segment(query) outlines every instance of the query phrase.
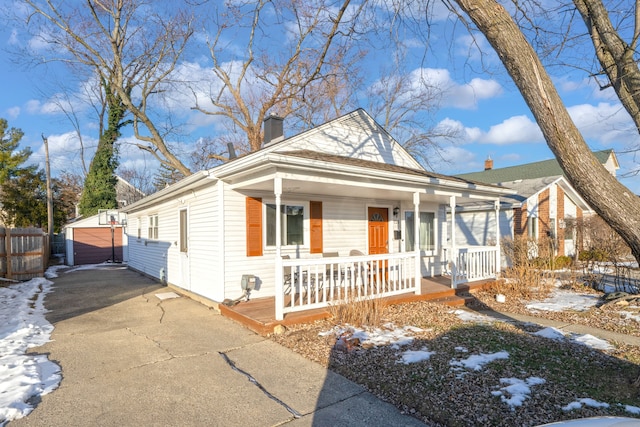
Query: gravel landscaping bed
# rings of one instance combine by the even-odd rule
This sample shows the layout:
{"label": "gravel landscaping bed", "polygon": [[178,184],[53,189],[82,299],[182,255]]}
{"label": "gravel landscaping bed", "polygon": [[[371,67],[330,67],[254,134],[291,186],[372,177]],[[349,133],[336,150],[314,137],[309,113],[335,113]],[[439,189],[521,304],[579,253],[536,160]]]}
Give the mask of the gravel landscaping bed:
{"label": "gravel landscaping bed", "polygon": [[[361,385],[380,398],[393,404],[402,411],[434,426],[533,426],[554,421],[601,415],[640,417],[640,388],[633,384],[640,375],[640,348],[617,343],[607,350],[599,350],[568,339],[553,339],[533,334],[543,328],[536,325],[513,322],[481,321],[464,321],[454,308],[426,302],[415,303],[384,307],[378,323],[374,327],[358,328],[329,321],[291,327],[282,334],[270,337],[275,341]],[[618,313],[619,307],[596,308],[583,312],[532,312],[526,308],[527,302],[507,299],[503,304],[496,303],[492,292],[476,293],[478,308],[493,307],[502,311],[535,315],[638,335],[638,323]]]}

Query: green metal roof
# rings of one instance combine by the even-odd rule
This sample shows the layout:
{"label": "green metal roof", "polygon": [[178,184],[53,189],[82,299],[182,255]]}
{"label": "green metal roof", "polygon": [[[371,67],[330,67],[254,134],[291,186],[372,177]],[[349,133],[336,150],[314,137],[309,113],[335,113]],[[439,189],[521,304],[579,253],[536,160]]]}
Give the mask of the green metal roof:
{"label": "green metal roof", "polygon": [[[565,176],[557,160],[553,159],[535,162],[517,166],[514,166],[456,175],[456,177],[490,184],[505,183],[519,180],[532,179],[557,176]],[[609,149],[593,153],[602,164],[606,163],[613,150]]]}

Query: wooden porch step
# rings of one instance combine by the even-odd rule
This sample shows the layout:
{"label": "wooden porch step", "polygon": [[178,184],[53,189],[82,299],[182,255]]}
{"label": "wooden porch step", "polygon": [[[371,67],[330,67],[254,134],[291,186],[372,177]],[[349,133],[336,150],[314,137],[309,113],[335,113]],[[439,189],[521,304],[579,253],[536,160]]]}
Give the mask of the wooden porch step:
{"label": "wooden porch step", "polygon": [[[255,310],[254,301],[241,303],[236,306],[228,306],[221,304],[218,307],[220,314],[241,324],[256,333],[263,336],[272,333],[275,327],[279,325],[287,326],[297,324],[311,323],[318,320],[328,319],[332,316],[327,309],[316,309],[293,313],[286,314],[284,321],[275,321],[275,307],[273,299],[267,299],[269,303],[265,313],[264,308],[258,308],[258,311]],[[255,301],[258,305],[265,305],[260,301]]]}
{"label": "wooden porch step", "polygon": [[469,297],[454,295],[452,296],[448,296],[440,298],[432,299],[431,298],[430,302],[441,304],[452,307],[457,307],[464,306],[474,299],[473,297]]}

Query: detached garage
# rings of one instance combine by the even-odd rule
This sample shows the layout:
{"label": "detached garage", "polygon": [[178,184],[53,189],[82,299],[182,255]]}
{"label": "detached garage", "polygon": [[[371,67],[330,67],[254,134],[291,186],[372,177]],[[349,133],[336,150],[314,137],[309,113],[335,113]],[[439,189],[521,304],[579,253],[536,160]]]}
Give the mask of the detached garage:
{"label": "detached garage", "polygon": [[112,240],[111,224],[100,224],[99,216],[97,215],[65,225],[65,234],[66,265],[98,264],[106,262],[111,262],[115,255],[115,262],[125,262],[128,260],[127,239],[123,225],[119,224],[114,225],[113,236],[113,245]]}

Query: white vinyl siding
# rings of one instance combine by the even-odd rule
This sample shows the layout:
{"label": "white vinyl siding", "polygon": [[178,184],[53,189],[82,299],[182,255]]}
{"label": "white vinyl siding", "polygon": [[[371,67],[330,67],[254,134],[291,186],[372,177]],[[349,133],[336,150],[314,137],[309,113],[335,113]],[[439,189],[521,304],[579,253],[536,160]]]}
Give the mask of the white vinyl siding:
{"label": "white vinyl siding", "polygon": [[375,122],[364,116],[346,117],[308,132],[301,138],[295,140],[295,148],[286,141],[275,146],[275,151],[308,150],[359,159],[402,166],[417,169],[423,169],[418,162],[414,159],[382,129],[378,128]]}
{"label": "white vinyl siding", "polygon": [[190,285],[188,290],[213,300],[218,300],[222,292],[215,293],[216,281],[220,284],[221,278],[216,273],[217,249],[215,245],[217,228],[215,218],[215,185],[210,185],[182,196],[181,203],[171,200],[138,212],[128,214],[131,220],[136,219],[143,224],[152,216],[158,215],[158,239],[143,238],[139,239],[129,239],[129,265],[135,269],[158,279],[164,278],[167,282],[176,285],[181,284],[180,269],[180,249],[179,245],[180,229],[180,210],[189,207],[189,223],[191,230],[189,237]]}
{"label": "white vinyl siding", "polygon": [[[218,198],[216,184],[197,192],[197,197],[190,201],[188,217],[189,225],[189,243],[188,247],[190,270],[191,291],[215,301],[223,301],[222,285],[223,281],[219,261],[220,255],[218,242],[221,237],[221,233],[218,223]],[[179,221],[179,213],[175,210],[174,217]],[[175,253],[179,251],[178,246]]]}
{"label": "white vinyl siding", "polygon": [[[252,294],[254,298],[275,295],[275,247],[265,247],[264,256],[246,257],[246,218],[245,203],[246,195],[225,189],[225,255],[226,263],[224,297],[233,299],[242,295],[241,280],[243,274],[252,274],[258,278],[259,288]],[[339,256],[348,256],[351,249],[358,249],[367,254],[367,237],[366,206],[380,204],[379,202],[364,199],[344,198],[329,198],[311,197],[310,200],[321,200],[323,204],[323,218],[324,252],[340,251]],[[310,254],[308,247],[298,247],[294,245],[281,251],[283,255],[289,255],[293,258],[298,257],[311,258],[322,254]],[[268,204],[273,194],[257,193],[251,197],[260,197]],[[308,213],[305,219],[305,243],[309,238]],[[297,200],[291,204],[303,203]],[[304,201],[306,207],[309,201]],[[283,200],[283,204],[290,203]]]}

